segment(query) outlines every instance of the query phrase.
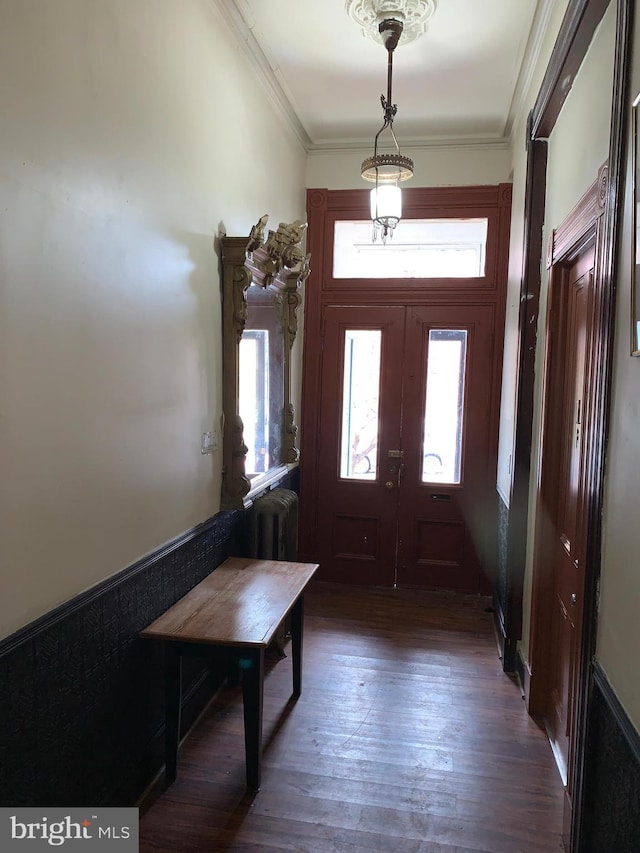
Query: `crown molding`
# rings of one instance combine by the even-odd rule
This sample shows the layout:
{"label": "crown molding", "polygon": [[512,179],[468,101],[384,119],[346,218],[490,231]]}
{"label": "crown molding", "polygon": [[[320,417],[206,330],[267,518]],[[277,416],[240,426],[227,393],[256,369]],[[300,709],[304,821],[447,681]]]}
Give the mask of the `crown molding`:
{"label": "crown molding", "polygon": [[250,9],[245,0],[209,0],[210,4],[220,13],[251,63],[255,72],[271,101],[288,127],[307,152],[311,144],[310,138],[283,87],[277,78],[277,74],[253,33],[255,23],[251,16]]}
{"label": "crown molding", "polygon": [[551,16],[556,0],[538,0],[523,59],[505,123],[504,132],[505,137],[511,139],[516,117],[529,92]]}
{"label": "crown molding", "polygon": [[[402,150],[413,152],[424,150],[450,149],[503,150],[510,148],[510,140],[507,136],[485,137],[441,137],[414,139],[403,139]],[[361,139],[357,140],[333,141],[321,143],[311,143],[308,148],[308,156],[321,155],[331,153],[348,152],[366,155],[371,153],[371,139]]]}
{"label": "crown molding", "polygon": [[[278,78],[278,68],[273,66],[253,33],[255,25],[249,4],[244,0],[209,0],[210,5],[219,13],[247,57],[271,101],[286,125],[309,156],[343,152],[357,152],[365,156],[371,151],[371,138],[313,142],[300,119],[283,85]],[[539,0],[534,17],[534,21],[506,123],[504,134],[500,136],[411,138],[402,138],[403,149],[409,149],[413,151],[447,149],[503,150],[509,147],[512,128],[520,100],[530,86],[553,5],[556,0]]]}

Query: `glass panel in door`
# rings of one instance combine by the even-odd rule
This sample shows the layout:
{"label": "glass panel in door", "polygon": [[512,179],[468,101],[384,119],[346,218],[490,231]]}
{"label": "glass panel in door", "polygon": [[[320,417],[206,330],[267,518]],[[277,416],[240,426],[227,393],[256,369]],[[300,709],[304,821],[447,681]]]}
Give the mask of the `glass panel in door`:
{"label": "glass panel in door", "polygon": [[462,439],[464,416],[464,394],[467,340],[467,330],[432,329],[429,333],[427,360],[422,471],[422,482],[457,484],[461,482]]}
{"label": "glass panel in door", "polygon": [[382,335],[380,330],[347,329],[344,333],[344,361],[340,469],[340,477],[350,479],[375,480],[377,471],[377,455],[379,424],[380,361]]}

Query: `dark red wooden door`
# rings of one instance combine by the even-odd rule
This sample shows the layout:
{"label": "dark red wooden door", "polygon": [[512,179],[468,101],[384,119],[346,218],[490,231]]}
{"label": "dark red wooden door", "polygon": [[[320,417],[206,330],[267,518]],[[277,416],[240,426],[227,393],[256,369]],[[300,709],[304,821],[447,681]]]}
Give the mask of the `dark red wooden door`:
{"label": "dark red wooden door", "polygon": [[398,585],[415,585],[477,592],[481,587],[482,567],[491,536],[495,534],[492,493],[495,482],[495,456],[490,449],[490,420],[492,380],[491,359],[493,308],[485,306],[409,307],[407,322],[403,406],[403,471],[398,507],[398,548],[397,579]]}
{"label": "dark red wooden door", "polygon": [[395,581],[397,497],[398,460],[388,455],[401,446],[402,385],[405,309],[401,307],[330,307],[325,313],[319,453],[319,516],[320,550],[324,577],[354,583],[393,585]]}
{"label": "dark red wooden door", "polygon": [[580,512],[585,503],[582,488],[586,458],[581,429],[584,419],[586,342],[589,320],[589,302],[593,277],[594,253],[592,248],[579,257],[569,269],[563,301],[565,344],[563,355],[563,370],[556,373],[562,386],[555,398],[558,402],[552,427],[557,437],[559,453],[558,498],[555,522],[555,534],[553,570],[553,602],[550,617],[553,649],[548,717],[550,738],[555,747],[556,755],[565,770],[570,766],[576,669],[580,645],[584,583],[583,555],[586,549],[586,529]]}
{"label": "dark red wooden door", "polygon": [[493,306],[330,306],[325,309],[320,423],[318,512],[319,550],[322,577],[353,583],[437,587],[478,592],[482,581],[482,563],[488,530],[495,532],[495,518],[489,518],[488,486],[495,481],[495,452],[490,445]]}

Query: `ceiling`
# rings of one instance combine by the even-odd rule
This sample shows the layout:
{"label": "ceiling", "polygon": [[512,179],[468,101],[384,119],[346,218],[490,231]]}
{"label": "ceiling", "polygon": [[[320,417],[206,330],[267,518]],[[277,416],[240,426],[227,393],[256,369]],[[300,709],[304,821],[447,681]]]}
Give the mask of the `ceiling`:
{"label": "ceiling", "polygon": [[[394,126],[402,144],[443,144],[453,142],[503,142],[510,134],[514,105],[528,82],[553,0],[437,0],[437,6],[426,33],[409,44],[400,44],[394,53],[393,102],[399,106]],[[368,146],[383,120],[379,94],[386,93],[387,53],[383,46],[363,36],[360,28],[347,14],[344,0],[218,0],[271,92],[308,150]]]}

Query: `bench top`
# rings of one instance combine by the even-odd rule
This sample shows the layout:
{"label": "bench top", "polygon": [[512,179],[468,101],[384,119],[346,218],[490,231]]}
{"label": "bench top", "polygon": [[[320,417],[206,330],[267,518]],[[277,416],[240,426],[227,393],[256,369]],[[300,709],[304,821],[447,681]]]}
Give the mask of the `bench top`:
{"label": "bench top", "polygon": [[232,646],[265,646],[269,644],[282,621],[289,612],[318,568],[318,564],[239,558],[229,558],[219,566],[163,614],[139,634],[147,638]]}

